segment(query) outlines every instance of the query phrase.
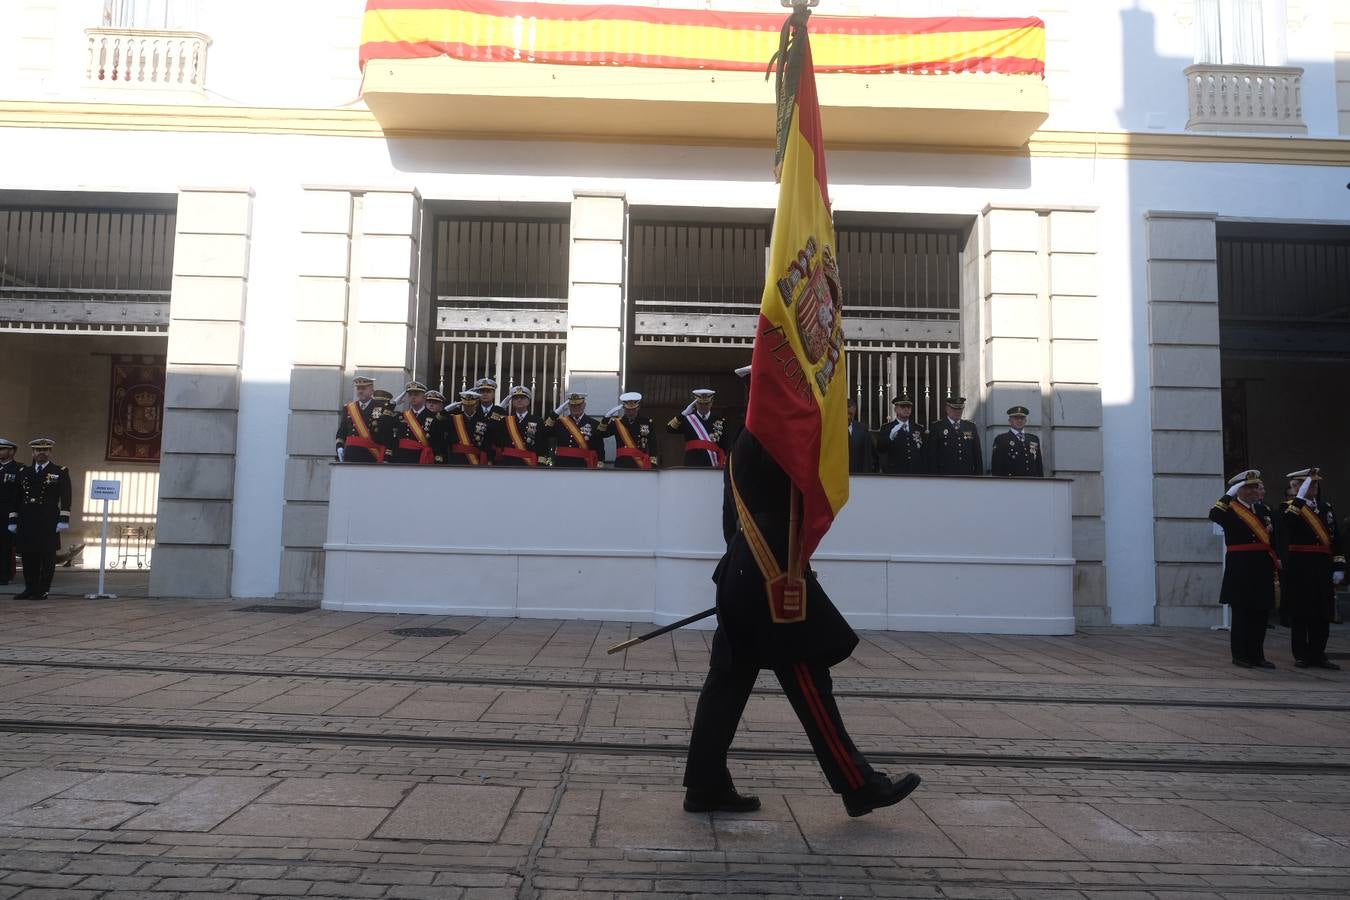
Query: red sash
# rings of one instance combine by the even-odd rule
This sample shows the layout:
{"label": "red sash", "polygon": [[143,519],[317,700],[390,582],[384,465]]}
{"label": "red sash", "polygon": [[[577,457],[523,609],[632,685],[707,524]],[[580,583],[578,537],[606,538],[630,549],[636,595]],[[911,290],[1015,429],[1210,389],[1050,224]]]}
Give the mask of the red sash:
{"label": "red sash", "polygon": [[344,446],[349,447],[359,447],[370,451],[376,456],[376,462],[384,463],[386,448],[372,439],[371,432],[362,415],[359,405],[356,401],[351,401],[346,406],[346,410],[358,434],[346,438]]}
{"label": "red sash", "polygon": [[418,465],[431,465],[434,461],[434,455],[425,432],[413,411],[408,410],[403,413],[404,421],[413,435],[413,439],[400,439],[399,444],[400,449],[420,451]]}
{"label": "red sash", "polygon": [[711,441],[699,440],[690,440],[685,443],[684,448],[686,453],[700,450],[710,452],[716,454],[718,468],[724,467],[726,463],[726,452],[717,444]]}
{"label": "red sash", "polygon": [[524,460],[528,466],[534,467],[538,466],[538,454],[529,450],[519,428],[519,423],[514,413],[510,413],[505,421],[509,437],[514,446],[502,449],[501,455]]}
{"label": "red sash", "polygon": [[1288,545],[1288,551],[1294,552],[1322,554],[1330,556],[1331,552],[1330,548],[1321,544],[1303,545],[1298,544]]}
{"label": "red sash", "polygon": [[636,443],[631,433],[621,417],[613,419],[618,435],[624,446],[616,449],[616,457],[633,458],[641,469],[651,469],[653,464],[650,455],[637,447]]}
{"label": "red sash", "polygon": [[587,469],[594,469],[598,468],[598,456],[596,451],[585,448],[567,447],[555,448],[554,455],[558,457],[577,458],[585,460]]}
{"label": "red sash", "polygon": [[464,415],[461,413],[451,416],[459,441],[451,447],[452,452],[464,455],[471,465],[477,466],[481,464],[481,450],[472,443],[467,430]]}

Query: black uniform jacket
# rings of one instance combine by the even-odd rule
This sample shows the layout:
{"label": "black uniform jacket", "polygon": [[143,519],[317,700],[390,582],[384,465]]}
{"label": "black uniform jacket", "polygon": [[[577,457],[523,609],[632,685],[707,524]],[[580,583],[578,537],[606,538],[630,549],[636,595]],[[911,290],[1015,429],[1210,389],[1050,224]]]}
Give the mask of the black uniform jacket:
{"label": "black uniform jacket", "polygon": [[[394,412],[391,417],[393,425],[393,440],[386,449],[386,462],[415,465],[420,461],[422,454],[419,441],[404,415],[411,414],[422,430],[432,448],[433,463],[436,449],[431,439],[433,424],[438,416],[425,406],[418,412],[409,409],[406,413]],[[405,442],[419,446],[404,446]]]}
{"label": "black uniform jacket", "polygon": [[[469,416],[458,410],[453,412],[442,411],[436,426],[437,442],[443,450],[440,455],[444,464],[460,466],[475,465],[468,450],[473,449],[480,451],[477,455],[477,465],[488,465],[490,460],[489,433],[496,423],[493,419],[476,414]],[[459,427],[462,422],[468,444],[463,443]]]}
{"label": "black uniform jacket", "polygon": [[10,513],[17,509],[19,498],[19,478],[24,466],[14,458],[5,463],[0,465],[0,527],[6,526],[10,520]]}
{"label": "black uniform jacket", "polygon": [[[700,418],[696,410],[688,415],[678,414],[668,422],[666,428],[669,433],[682,435],[686,442],[703,439],[690,422],[697,417],[708,435],[708,440],[726,451],[731,444],[730,439],[729,422],[723,414],[713,411],[706,419]],[[683,455],[683,466],[688,467],[715,467],[721,463],[713,461],[711,451],[699,448],[686,450]]]}
{"label": "black uniform jacket", "polygon": [[898,422],[894,420],[885,424],[876,436],[876,445],[881,457],[881,471],[886,474],[922,474],[925,470],[925,429],[920,425],[912,421],[908,422],[909,431],[899,430],[892,439],[891,434]]}
{"label": "black uniform jacket", "polygon": [[973,422],[961,419],[955,427],[948,419],[944,418],[931,423],[928,429],[926,445],[927,453],[926,468],[929,473],[940,475],[983,475],[983,459],[977,428]]}
{"label": "black uniform jacket", "polygon": [[1011,430],[995,437],[991,453],[990,473],[995,476],[1034,477],[1043,477],[1043,458],[1039,437],[1024,431],[1022,441]]}
{"label": "black uniform jacket", "polygon": [[[1258,503],[1251,509],[1224,494],[1211,509],[1208,518],[1223,528],[1227,550],[1220,599],[1221,603],[1252,610],[1270,610],[1275,604],[1276,558],[1271,544],[1272,516],[1266,504]],[[1252,528],[1252,518],[1257,528]]]}
{"label": "black uniform jacket", "polygon": [[[353,421],[350,408],[345,404],[340,413],[340,423],[336,433],[336,447],[345,447],[344,458],[346,462],[378,462],[382,459],[376,452],[368,448],[353,446],[345,446],[348,438],[359,438],[359,433]],[[358,411],[371,436],[371,440],[388,448],[389,443],[392,439],[392,420],[390,416],[390,410],[379,401],[373,399],[368,401],[363,411],[357,403]]]}
{"label": "black uniform jacket", "polygon": [[849,435],[849,473],[871,473],[876,471],[876,455],[873,436],[863,423],[855,420],[848,423]]}
{"label": "black uniform jacket", "polygon": [[1346,570],[1343,540],[1338,528],[1334,511],[1329,503],[1318,502],[1316,511],[1306,500],[1294,498],[1286,502],[1281,515],[1277,538],[1284,566],[1281,575],[1281,611],[1306,615],[1326,616],[1325,621],[1332,621],[1334,610],[1334,587],[1332,583],[1332,572]]}
{"label": "black uniform jacket", "polygon": [[595,452],[597,461],[603,462],[605,458],[604,437],[600,421],[593,416],[584,415],[574,423],[582,435],[583,445],[579,447],[570,430],[562,421],[566,416],[551,416],[545,420],[545,425],[551,445],[554,449],[553,466],[561,467],[585,468],[587,464],[585,460],[579,457],[565,455],[559,456],[556,451],[561,448],[587,449]]}
{"label": "black uniform jacket", "polygon": [[18,528],[15,538],[16,547],[20,554],[55,553],[60,547],[60,536],[56,529],[58,522],[69,523],[72,494],[72,482],[68,469],[49,462],[39,475],[35,466],[24,468],[18,478],[18,508],[10,514],[10,522],[17,522]]}
{"label": "black uniform jacket", "polygon": [[[528,466],[529,462],[518,456],[506,453],[505,451],[519,449],[541,455],[547,450],[546,431],[543,418],[533,413],[528,413],[522,417],[509,413],[492,421],[487,434],[487,441],[493,452],[495,466]],[[513,440],[507,419],[513,419],[524,447],[518,448]]]}
{"label": "black uniform jacket", "polygon": [[615,437],[616,456],[613,467],[635,469],[642,468],[633,456],[619,453],[627,445],[620,433],[619,424],[621,422],[634,443],[636,449],[649,455],[653,454],[654,427],[651,418],[640,414],[631,418],[621,415],[604,419],[601,424],[603,434]]}
{"label": "black uniform jacket", "polygon": [[733,469],[742,501],[782,567],[786,566],[791,481],[748,429],[741,431],[731,452],[732,463],[724,473],[724,502],[723,525],[728,548],[714,575],[719,623],[728,640],[734,658],[768,669],[807,659],[831,666],[849,657],[859,638],[837,610],[811,570],[805,576],[807,589],[806,618],[798,623],[776,624],[771,619],[765,581],[742,531],[730,485]]}

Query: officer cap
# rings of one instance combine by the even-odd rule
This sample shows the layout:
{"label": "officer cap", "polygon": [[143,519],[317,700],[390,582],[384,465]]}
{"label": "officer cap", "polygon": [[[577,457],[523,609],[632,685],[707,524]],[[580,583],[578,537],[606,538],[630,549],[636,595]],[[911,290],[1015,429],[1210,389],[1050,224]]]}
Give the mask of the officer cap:
{"label": "officer cap", "polygon": [[17,445],[12,441],[6,438],[0,438],[0,448],[8,448],[17,449]]}
{"label": "officer cap", "polygon": [[416,381],[409,381],[404,388],[405,393],[420,393],[425,394],[427,390],[426,386],[420,382]]}
{"label": "officer cap", "polygon": [[55,445],[55,441],[47,437],[34,438],[29,443],[29,448],[36,450],[51,450]]}
{"label": "officer cap", "polygon": [[479,390],[485,388],[489,388],[496,392],[498,385],[496,380],[489,377],[484,377],[476,380],[474,384],[474,389]]}
{"label": "officer cap", "polygon": [[1250,486],[1263,484],[1260,470],[1254,469],[1248,469],[1236,475],[1228,480],[1228,485],[1231,486],[1241,484],[1245,486]]}
{"label": "officer cap", "polygon": [[692,394],[696,397],[701,398],[710,398],[714,396],[716,392],[714,390],[705,388],[693,390]]}
{"label": "officer cap", "polygon": [[642,401],[643,397],[641,393],[629,391],[622,394],[618,398],[621,403],[639,403]]}
{"label": "officer cap", "polygon": [[1315,481],[1321,480],[1322,476],[1318,467],[1310,467],[1286,474],[1286,478],[1293,479],[1311,478]]}
{"label": "officer cap", "polygon": [[426,392],[425,399],[429,401],[436,401],[444,403],[445,399],[444,395],[439,391],[435,390],[430,390]]}
{"label": "officer cap", "polygon": [[512,386],[509,393],[510,397],[524,397],[528,399],[532,399],[532,392],[529,387],[522,385]]}
{"label": "officer cap", "polygon": [[750,364],[745,366],[739,367],[734,370],[735,374],[739,377],[746,377],[751,373],[752,367]]}
{"label": "officer cap", "polygon": [[890,402],[894,405],[897,405],[913,407],[914,404],[911,398],[905,394],[901,394],[892,398]]}
{"label": "officer cap", "polygon": [[393,401],[393,396],[390,391],[382,389],[376,389],[373,393],[374,398]]}
{"label": "officer cap", "polygon": [[948,395],[944,400],[944,404],[953,408],[960,409],[964,408],[966,400],[964,397],[953,395]]}
{"label": "officer cap", "polygon": [[1008,417],[1019,416],[1025,417],[1030,415],[1027,407],[1018,405],[1016,405],[1007,410]]}
{"label": "officer cap", "polygon": [[478,401],[481,399],[476,391],[472,390],[465,390],[460,392],[459,397],[461,401]]}
{"label": "officer cap", "polygon": [[588,396],[586,393],[578,392],[570,392],[567,397],[569,405],[579,405],[585,402]]}
{"label": "officer cap", "polygon": [[354,386],[369,386],[375,384],[374,379],[367,376],[362,376],[358,375],[352,379]]}

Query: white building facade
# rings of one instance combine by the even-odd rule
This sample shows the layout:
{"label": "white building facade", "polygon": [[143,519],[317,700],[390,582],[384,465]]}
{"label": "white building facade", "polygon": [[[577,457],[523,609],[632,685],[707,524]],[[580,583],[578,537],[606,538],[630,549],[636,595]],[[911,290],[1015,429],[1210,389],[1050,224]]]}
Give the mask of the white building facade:
{"label": "white building facade", "polygon": [[[776,190],[772,175],[773,89],[756,73],[378,57],[358,67],[367,4],[357,0],[216,3],[206,0],[17,0],[0,11],[0,378],[0,434],[18,441],[49,434],[85,496],[88,478],[114,476],[139,486],[118,512],[125,545],[153,557],[152,592],[168,597],[322,597],[334,428],[354,374],[371,374],[396,393],[408,377],[455,390],[482,374],[533,386],[541,409],[569,385],[589,390],[594,412],[636,387],[657,420],[684,406],[688,389],[709,383],[734,397],[730,369],[747,361]],[[1073,612],[1080,624],[1206,625],[1217,621],[1221,549],[1205,517],[1230,468],[1252,464],[1272,472],[1347,461],[1350,351],[1350,5],[1332,0],[991,0],[901,3],[905,16],[1036,17],[1044,22],[1045,74],[822,75],[825,137],[850,315],[851,386],[873,428],[889,415],[889,396],[907,390],[929,417],[946,391],[963,394],[987,449],[1013,403],[1028,405],[1053,475],[1072,481]],[[159,459],[110,460],[110,361],[159,359],[166,370]],[[660,0],[647,8],[783,13],[769,0]],[[818,15],[875,16],[896,13],[895,2],[823,0]],[[923,528],[924,510],[899,508],[876,529]],[[473,511],[447,512],[448,528],[475,528]],[[1017,509],[973,508],[972,515],[1017,521]],[[96,534],[93,506],[74,528]]]}

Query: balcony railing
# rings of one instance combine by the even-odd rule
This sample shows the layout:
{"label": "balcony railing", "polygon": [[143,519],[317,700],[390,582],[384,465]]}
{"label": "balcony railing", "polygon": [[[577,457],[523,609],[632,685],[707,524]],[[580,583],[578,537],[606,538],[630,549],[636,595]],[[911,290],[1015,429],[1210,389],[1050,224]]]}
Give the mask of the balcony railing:
{"label": "balcony railing", "polygon": [[1301,91],[1302,68],[1236,65],[1196,64],[1184,70],[1188,81],[1189,110],[1188,131],[1256,132],[1306,134],[1307,128],[1302,118]]}
{"label": "balcony railing", "polygon": [[198,32],[121,28],[87,29],[89,51],[86,80],[92,85],[125,87],[131,89],[150,89],[200,92],[204,90],[208,48],[211,42],[207,36]]}

